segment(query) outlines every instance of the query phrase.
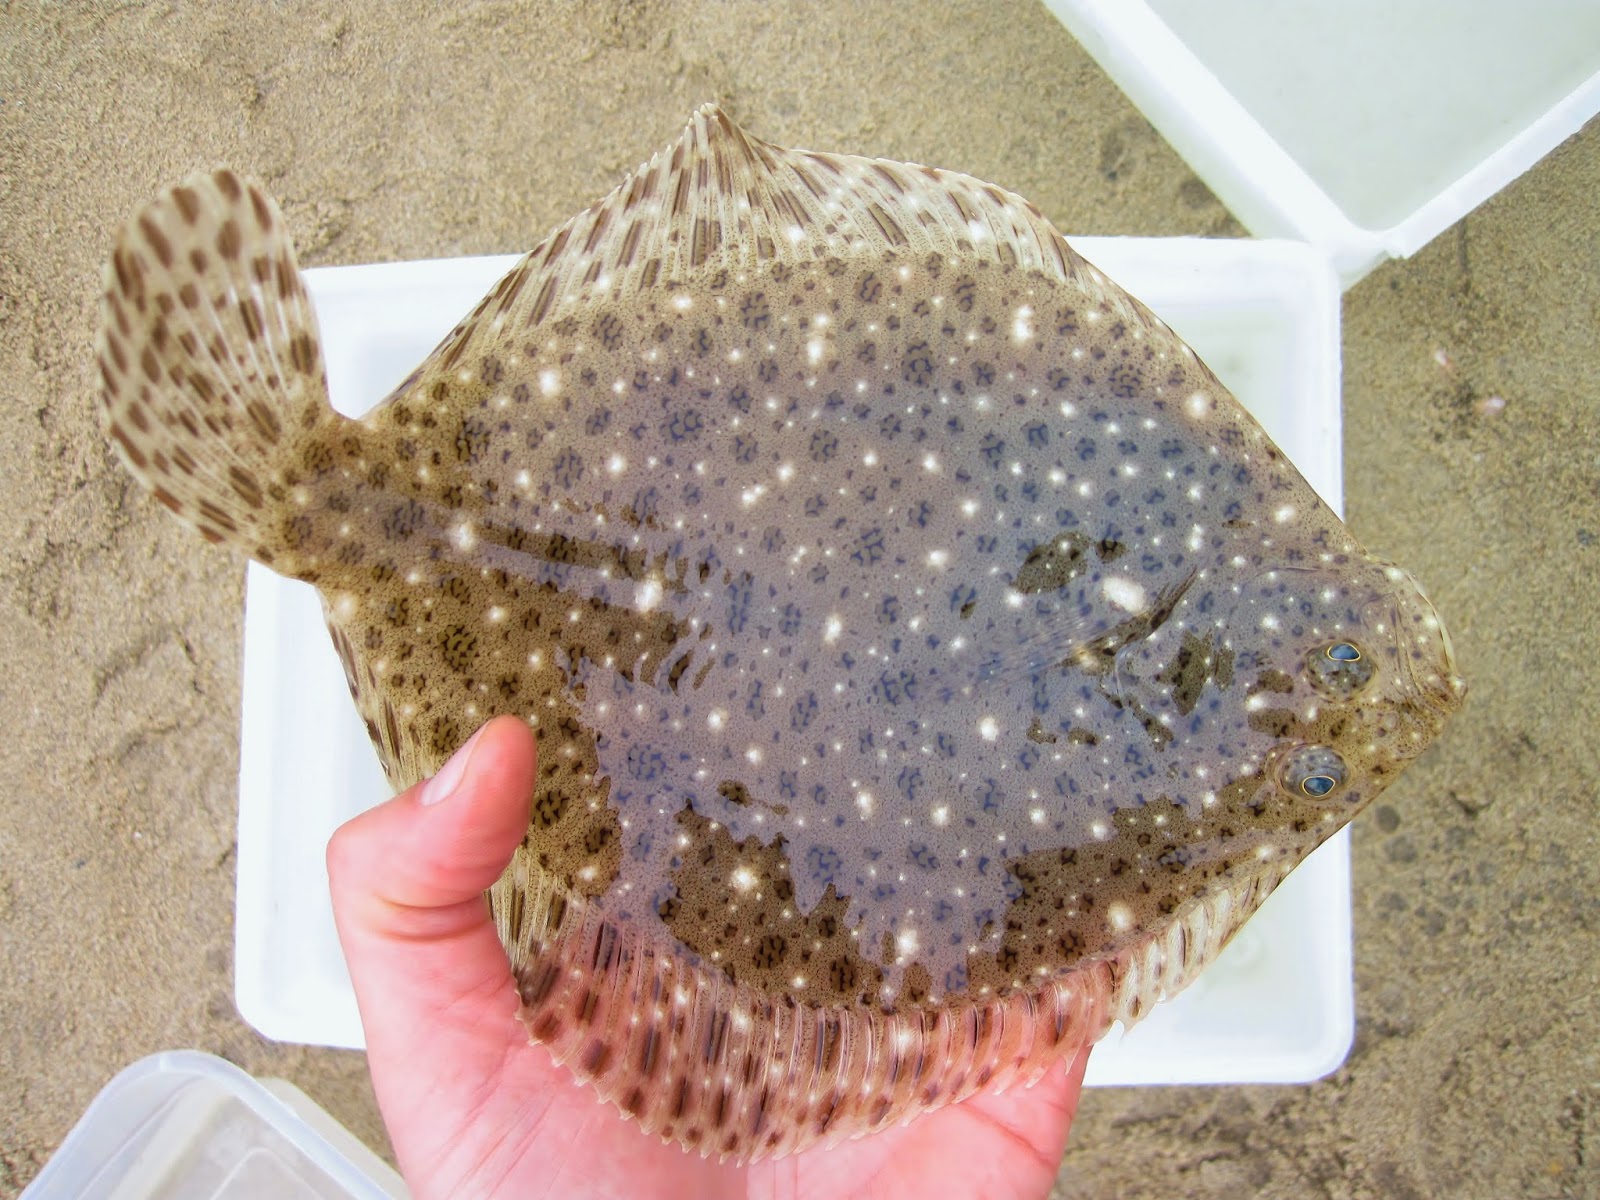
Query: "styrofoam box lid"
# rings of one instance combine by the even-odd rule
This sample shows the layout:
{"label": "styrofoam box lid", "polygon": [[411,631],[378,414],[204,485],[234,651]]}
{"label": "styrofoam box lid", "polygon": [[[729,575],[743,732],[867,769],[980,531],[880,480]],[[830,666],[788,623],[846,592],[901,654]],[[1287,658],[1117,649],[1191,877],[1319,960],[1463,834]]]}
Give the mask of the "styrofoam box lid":
{"label": "styrofoam box lid", "polygon": [[1048,6],[1235,214],[1257,235],[1298,237],[1325,250],[1348,286],[1386,258],[1408,256],[1523,172],[1600,110],[1600,4],[1587,0],[1263,0],[1044,0]]}
{"label": "styrofoam box lid", "polygon": [[[324,844],[339,824],[390,794],[323,626],[317,593],[251,563],[247,581],[237,882],[236,997],[241,1014],[263,1034],[279,1040],[347,1047],[362,1046],[362,1028],[334,928],[326,887]],[[1341,833],[1292,875],[1196,984],[1123,1036],[1114,1033],[1093,1052],[1090,1083],[1287,1082],[1314,1079],[1342,1063],[1353,1034],[1347,837]],[[1190,239],[1075,239],[1079,251],[1150,306],[1190,342],[1336,509],[1340,502],[1339,284],[1322,256],[1304,244]],[[306,273],[320,320],[333,402],[345,414],[358,415],[389,393],[517,259],[498,257],[314,270]]]}
{"label": "styrofoam box lid", "polygon": [[22,1194],[22,1200],[404,1200],[409,1194],[399,1176],[303,1093],[281,1080],[259,1081],[221,1058],[191,1050],[158,1053],[126,1067],[105,1086],[37,1177]]}

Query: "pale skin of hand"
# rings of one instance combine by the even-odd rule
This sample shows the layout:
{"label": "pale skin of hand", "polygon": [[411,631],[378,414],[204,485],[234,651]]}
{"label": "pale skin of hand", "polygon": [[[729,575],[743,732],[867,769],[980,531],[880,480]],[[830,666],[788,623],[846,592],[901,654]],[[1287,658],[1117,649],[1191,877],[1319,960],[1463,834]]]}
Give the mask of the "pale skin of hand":
{"label": "pale skin of hand", "polygon": [[508,862],[526,827],[537,756],[532,733],[522,721],[506,716],[487,723],[437,776],[350,821],[336,832],[327,851],[335,918],[361,1012],[375,1093],[403,1174],[417,1200],[470,1200],[477,1197],[698,1197],[805,1198],[1044,1197],[1051,1189],[1079,1096],[1087,1051],[1032,1086],[970,1099],[868,1137],[748,1166],[725,1165],[646,1134],[552,1060],[518,1022],[516,988],[482,894]]}

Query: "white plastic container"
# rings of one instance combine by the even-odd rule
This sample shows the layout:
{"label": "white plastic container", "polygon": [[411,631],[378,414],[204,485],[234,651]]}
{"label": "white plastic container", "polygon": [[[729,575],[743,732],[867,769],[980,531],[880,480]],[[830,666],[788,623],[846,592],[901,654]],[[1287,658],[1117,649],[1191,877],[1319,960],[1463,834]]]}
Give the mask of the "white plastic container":
{"label": "white plastic container", "polygon": [[[324,846],[337,825],[389,793],[349,696],[313,591],[251,564],[247,585],[238,868],[236,991],[239,1010],[263,1035],[280,1040],[348,1047],[363,1045],[358,1013],[336,938],[325,885]],[[1353,1034],[1347,837],[1340,834],[1296,871],[1198,982],[1123,1038],[1113,1034],[1094,1053],[1088,1074],[1091,1083],[1289,1082],[1317,1078],[1343,1061]],[[1340,500],[1339,283],[1322,256],[1302,244],[1184,239],[1075,239],[1081,252],[1176,327],[1264,424],[1325,499],[1338,509]],[[496,257],[315,270],[307,273],[321,323],[334,404],[357,416],[389,392],[517,259]]]}
{"label": "white plastic container", "polygon": [[1324,250],[1349,286],[1387,257],[1407,257],[1511,181],[1600,110],[1600,5],[1591,0],[1210,0],[1044,0],[1048,6],[1232,211],[1258,236],[1302,238]]}
{"label": "white plastic container", "polygon": [[302,1092],[282,1080],[259,1081],[226,1061],[195,1050],[158,1053],[128,1066],[105,1086],[38,1176],[22,1193],[22,1200],[404,1200],[409,1194],[400,1177]]}

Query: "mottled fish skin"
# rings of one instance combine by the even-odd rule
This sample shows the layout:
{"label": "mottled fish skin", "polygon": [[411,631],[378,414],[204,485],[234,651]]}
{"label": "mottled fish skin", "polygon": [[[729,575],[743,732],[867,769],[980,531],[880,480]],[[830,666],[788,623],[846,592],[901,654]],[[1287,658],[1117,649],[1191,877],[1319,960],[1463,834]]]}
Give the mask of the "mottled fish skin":
{"label": "mottled fish skin", "polygon": [[1358,811],[1430,742],[1464,695],[1438,615],[1407,573],[1369,556],[1226,390],[1167,327],[1076,255],[1028,202],[974,179],[906,164],[786,151],[751,138],[708,107],[676,143],[532,251],[387,401],[356,422],[328,407],[318,338],[281,215],[259,188],[225,171],[188,180],[139,215],[120,236],[108,271],[99,354],[110,434],[131,470],[186,522],[319,589],[353,695],[395,787],[423,778],[491,715],[518,713],[540,734],[540,777],[524,846],[490,895],[532,1035],[644,1127],[701,1152],[747,1159],[859,1134],[981,1090],[1024,1081],[1191,980],[1290,868]]}

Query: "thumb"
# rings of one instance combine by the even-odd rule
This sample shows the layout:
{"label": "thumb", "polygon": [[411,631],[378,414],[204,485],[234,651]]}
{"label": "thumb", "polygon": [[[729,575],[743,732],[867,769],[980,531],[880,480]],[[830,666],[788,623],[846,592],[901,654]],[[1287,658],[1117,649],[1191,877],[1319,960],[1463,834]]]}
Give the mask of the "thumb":
{"label": "thumb", "polygon": [[415,1069],[420,1058],[470,1072],[486,1048],[485,1031],[504,1021],[508,1036],[526,1041],[515,1019],[517,1001],[508,963],[482,894],[501,874],[526,830],[535,779],[535,746],[530,728],[512,716],[488,722],[430,779],[345,823],[329,841],[327,863],[335,920],[359,1006],[380,1103],[389,1108],[379,1064],[411,1059],[410,1087],[442,1086]]}

